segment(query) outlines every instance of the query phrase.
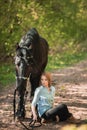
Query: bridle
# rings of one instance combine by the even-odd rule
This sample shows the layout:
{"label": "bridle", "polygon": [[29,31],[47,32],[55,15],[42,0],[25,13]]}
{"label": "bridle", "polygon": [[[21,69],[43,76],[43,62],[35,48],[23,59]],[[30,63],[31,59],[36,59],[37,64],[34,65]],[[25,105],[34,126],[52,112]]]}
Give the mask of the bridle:
{"label": "bridle", "polygon": [[[24,57],[19,56],[20,60],[22,60],[26,65],[27,66],[34,64],[36,65],[37,69],[41,69],[37,67],[39,66],[37,65],[35,59],[34,61],[33,54],[32,56],[29,52],[30,51],[28,47],[21,47],[21,49],[23,49],[27,50],[29,54],[30,55],[26,57],[27,61],[27,63]],[[15,121],[15,116],[16,102],[16,93],[18,88],[16,87],[15,91],[14,92],[14,98],[13,103],[14,107],[13,105],[14,109],[14,119]],[[36,121],[31,120],[29,123],[29,126],[33,129],[35,127],[40,127],[42,125],[40,121],[40,125],[35,126]],[[30,78],[31,73],[30,72],[29,76],[25,77],[27,76],[17,76],[16,74],[16,79],[20,79],[27,80],[27,82]],[[30,129],[28,128],[27,127],[20,119],[19,121],[21,124],[22,125],[28,130]],[[32,62],[28,61],[31,59]],[[33,123],[32,124],[32,122],[33,122]]]}

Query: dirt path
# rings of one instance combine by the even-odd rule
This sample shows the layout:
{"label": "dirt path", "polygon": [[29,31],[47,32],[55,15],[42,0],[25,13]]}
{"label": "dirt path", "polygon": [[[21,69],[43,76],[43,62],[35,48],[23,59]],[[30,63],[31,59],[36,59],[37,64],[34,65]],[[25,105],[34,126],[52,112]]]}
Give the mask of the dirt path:
{"label": "dirt path", "polygon": [[[82,121],[81,125],[82,124],[86,122],[87,124],[87,61],[83,61],[71,67],[68,67],[64,69],[57,70],[52,72],[53,78],[53,85],[55,85],[56,91],[55,101],[55,105],[57,105],[59,103],[65,103],[67,104],[70,111],[71,112],[76,116],[80,116]],[[25,128],[21,125],[18,122],[14,123],[13,118],[13,106],[12,108],[13,95],[14,87],[16,86],[12,85],[14,86],[10,86],[9,89],[5,90],[1,92],[0,93],[0,130],[13,130],[11,129],[20,130],[25,130]],[[62,127],[68,123],[66,122],[62,122],[58,123],[49,123],[45,125],[40,126],[42,127],[34,128],[37,130],[45,130],[49,129],[52,130],[58,130]],[[30,115],[29,101],[26,106],[27,112],[27,117],[31,116]],[[26,121],[25,122],[28,126],[28,121]]]}

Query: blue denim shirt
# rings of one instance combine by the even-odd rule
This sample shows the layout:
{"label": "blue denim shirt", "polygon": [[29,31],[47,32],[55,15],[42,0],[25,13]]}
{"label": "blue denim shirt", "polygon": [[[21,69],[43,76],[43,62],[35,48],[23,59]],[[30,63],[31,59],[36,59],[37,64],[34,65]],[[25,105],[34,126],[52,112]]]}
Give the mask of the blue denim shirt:
{"label": "blue denim shirt", "polygon": [[55,89],[52,85],[50,88],[50,91],[47,90],[49,89],[45,88],[47,87],[41,86],[37,88],[36,88],[34,96],[32,103],[33,106],[37,106],[35,105],[39,106],[37,107],[39,116],[41,117],[43,113],[47,111],[49,109],[53,107],[54,98],[55,94]]}

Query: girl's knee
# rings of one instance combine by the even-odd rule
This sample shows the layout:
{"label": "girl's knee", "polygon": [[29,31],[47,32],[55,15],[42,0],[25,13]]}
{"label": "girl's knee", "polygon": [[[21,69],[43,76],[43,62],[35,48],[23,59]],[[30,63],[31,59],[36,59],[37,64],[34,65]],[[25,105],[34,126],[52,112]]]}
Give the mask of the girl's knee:
{"label": "girl's knee", "polygon": [[67,105],[65,104],[61,104],[62,108],[67,108]]}

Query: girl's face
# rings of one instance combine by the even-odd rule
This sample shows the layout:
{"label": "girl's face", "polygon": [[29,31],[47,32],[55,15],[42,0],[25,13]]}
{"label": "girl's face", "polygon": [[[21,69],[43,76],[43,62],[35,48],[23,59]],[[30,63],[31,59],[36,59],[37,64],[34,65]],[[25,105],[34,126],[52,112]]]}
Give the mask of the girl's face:
{"label": "girl's face", "polygon": [[41,78],[41,84],[46,87],[50,86],[48,84],[48,80],[46,76],[44,75],[42,75]]}

